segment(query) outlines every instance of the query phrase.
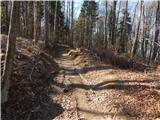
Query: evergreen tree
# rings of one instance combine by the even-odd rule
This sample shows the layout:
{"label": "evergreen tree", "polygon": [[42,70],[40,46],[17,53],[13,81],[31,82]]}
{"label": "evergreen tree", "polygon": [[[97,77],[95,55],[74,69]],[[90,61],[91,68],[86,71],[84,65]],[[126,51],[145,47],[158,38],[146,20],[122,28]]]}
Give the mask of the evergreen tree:
{"label": "evergreen tree", "polygon": [[[82,32],[81,37],[82,35],[85,36],[80,38],[84,38],[85,41],[84,42],[85,46],[86,44],[88,48],[91,48],[92,44],[92,37],[93,29],[95,26],[97,15],[97,3],[94,1],[84,1],[84,2],[82,6],[80,16],[77,21],[79,21],[80,29],[79,28],[77,29],[81,30],[81,34]],[[84,34],[85,33],[87,34]]]}

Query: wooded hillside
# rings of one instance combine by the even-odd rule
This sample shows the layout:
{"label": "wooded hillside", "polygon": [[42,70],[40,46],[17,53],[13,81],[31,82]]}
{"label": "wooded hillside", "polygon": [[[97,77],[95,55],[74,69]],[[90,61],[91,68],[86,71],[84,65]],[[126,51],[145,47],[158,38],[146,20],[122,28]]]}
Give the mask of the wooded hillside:
{"label": "wooded hillside", "polygon": [[58,1],[1,1],[1,36],[0,34],[1,42],[1,94],[2,120],[9,120],[13,119],[20,120],[49,120],[53,119],[62,120],[67,119],[72,120],[78,120],[82,119],[91,120],[101,119],[126,120],[147,120],[151,119],[156,120],[160,120],[160,1],[127,0],[125,1],[118,0],[110,1],[95,0],[89,1],[65,1],[62,0]]}

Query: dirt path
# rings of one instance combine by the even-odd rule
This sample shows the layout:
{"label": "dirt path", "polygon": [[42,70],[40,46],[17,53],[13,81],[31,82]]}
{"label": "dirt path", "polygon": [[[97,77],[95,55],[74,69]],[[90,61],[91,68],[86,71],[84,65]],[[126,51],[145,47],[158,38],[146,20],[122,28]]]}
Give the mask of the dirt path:
{"label": "dirt path", "polygon": [[[116,120],[123,119],[123,120],[127,118],[126,117],[122,115],[117,115],[118,111],[119,113],[118,109],[113,107],[114,106],[107,106],[109,107],[105,108],[105,112],[98,107],[96,109],[95,104],[97,104],[98,105],[100,101],[98,97],[98,99],[93,101],[94,100],[89,99],[88,94],[94,94],[94,88],[96,84],[89,85],[84,83],[88,81],[78,72],[79,67],[78,69],[76,65],[75,67],[73,63],[65,54],[62,54],[60,57],[55,60],[59,65],[60,67],[60,71],[57,77],[56,78],[57,85],[58,85],[64,88],[63,90],[66,92],[71,91],[71,94],[68,94],[71,99],[72,97],[74,101],[75,99],[75,111],[76,111],[74,119],[76,118],[78,120],[98,120],[96,119],[103,120],[108,120],[112,119]],[[108,79],[103,79],[103,82],[107,82],[107,81],[111,82],[113,80],[114,82],[117,78],[117,76],[113,74],[108,74]],[[116,83],[111,83],[111,85],[118,84]],[[111,71],[112,71],[112,69],[108,70]],[[65,118],[60,118],[63,119]],[[129,119],[131,120],[131,118]]]}
{"label": "dirt path", "polygon": [[149,119],[154,120],[159,118],[159,105],[160,101],[159,82],[160,74],[155,72],[145,73],[141,73],[128,70],[122,70],[114,67],[110,65],[104,64],[102,63],[83,67],[79,65],[75,65],[74,61],[65,53],[65,55],[63,51],[60,56],[54,60],[59,64],[60,69],[59,73],[54,80],[54,86],[61,92],[57,95],[52,97],[53,101],[55,101],[59,104],[64,108],[64,112],[60,115],[55,118],[55,120],[140,120]]}
{"label": "dirt path", "polygon": [[[80,111],[80,109],[90,110],[89,109],[89,107],[86,96],[85,94],[86,90],[83,90],[83,81],[81,77],[79,75],[77,71],[75,66],[74,66],[72,61],[67,58],[68,57],[64,55],[63,54],[60,58],[56,59],[56,61],[60,66],[60,73],[57,77],[56,79],[60,82],[66,85],[69,84],[73,85],[71,87],[75,88],[76,89],[72,92],[72,96],[70,97],[74,97],[76,103],[75,107],[77,108],[75,108],[77,111],[77,117],[75,118],[80,119],[91,119],[91,115],[86,113],[87,112]],[[63,75],[63,79],[62,81],[62,77]]]}

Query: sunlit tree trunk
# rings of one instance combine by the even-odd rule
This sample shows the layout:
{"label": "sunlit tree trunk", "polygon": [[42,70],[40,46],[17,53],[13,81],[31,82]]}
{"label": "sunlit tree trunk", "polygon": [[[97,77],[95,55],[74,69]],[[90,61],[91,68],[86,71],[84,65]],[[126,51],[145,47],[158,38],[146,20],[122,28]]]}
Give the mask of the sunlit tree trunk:
{"label": "sunlit tree trunk", "polygon": [[[134,35],[134,32],[133,25],[135,21],[135,17],[137,12],[138,1],[135,7],[135,12],[134,13],[132,22],[131,27],[131,33],[129,37],[130,37],[129,39],[130,45],[129,43],[130,46],[128,47],[132,46],[132,39]],[[132,47],[129,52],[131,53],[132,51]]]}
{"label": "sunlit tree trunk", "polygon": [[142,9],[142,5],[143,1],[139,1],[139,8],[137,22],[135,32],[135,36],[133,41],[133,45],[131,53],[131,54],[132,59],[137,52],[138,46],[138,41],[140,28],[141,18]]}
{"label": "sunlit tree trunk", "polygon": [[10,86],[12,72],[13,70],[13,64],[15,51],[16,41],[17,32],[16,29],[17,31],[17,26],[18,26],[17,22],[19,18],[18,19],[19,6],[19,2],[13,2],[12,5],[11,15],[10,20],[10,24],[8,37],[7,46],[7,50],[5,60],[4,72],[2,78],[2,88],[1,99],[1,103],[7,102],[8,100],[8,94]]}

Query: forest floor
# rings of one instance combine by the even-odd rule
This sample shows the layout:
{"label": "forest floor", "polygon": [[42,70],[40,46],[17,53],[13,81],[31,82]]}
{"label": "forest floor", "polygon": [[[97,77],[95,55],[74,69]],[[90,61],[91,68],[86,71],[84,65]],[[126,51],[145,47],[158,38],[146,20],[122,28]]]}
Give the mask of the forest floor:
{"label": "forest floor", "polygon": [[102,62],[89,51],[77,49],[71,49],[66,46],[58,46],[55,52],[48,50],[41,50],[40,46],[33,45],[25,39],[17,41],[17,49],[15,57],[13,79],[8,102],[2,105],[2,120],[53,120],[51,119],[60,120],[134,120],[160,120],[160,72],[155,70],[144,72],[140,72],[129,70],[123,70],[108,64]]}
{"label": "forest floor", "polygon": [[[80,119],[89,120],[128,120],[145,119],[143,120],[152,119],[156,119],[160,118],[160,73],[155,71],[149,72],[148,73],[136,72],[128,70],[123,70],[116,68],[111,65],[100,62],[93,58],[91,58],[87,52],[82,52],[76,53],[78,50],[72,50],[66,54],[64,54],[64,50],[59,57],[54,60],[60,65],[60,71],[56,78],[54,79],[53,84],[53,88],[55,86],[64,88],[65,94],[57,95],[56,97],[51,95],[52,98],[60,104],[64,108],[64,112],[59,116],[54,119],[58,120],[60,119],[71,120],[82,120]],[[78,56],[74,55],[77,54]]]}

